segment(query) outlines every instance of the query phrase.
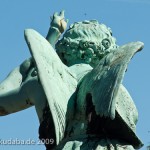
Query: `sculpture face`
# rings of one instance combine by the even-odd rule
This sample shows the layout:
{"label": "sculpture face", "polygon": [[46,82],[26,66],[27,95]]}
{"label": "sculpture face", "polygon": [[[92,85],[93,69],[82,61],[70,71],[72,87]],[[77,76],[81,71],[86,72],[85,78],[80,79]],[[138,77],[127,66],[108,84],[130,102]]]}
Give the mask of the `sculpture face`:
{"label": "sculpture face", "polygon": [[85,21],[76,23],[70,26],[70,27],[66,32],[63,37],[56,45],[56,49],[58,54],[63,62],[68,66],[74,65],[75,64],[84,63],[89,64],[93,67],[96,66],[101,58],[108,53],[113,49],[117,47],[116,43],[115,45],[115,41],[116,41],[114,37],[112,37],[112,34],[109,27],[108,29],[104,24],[100,24],[96,21],[92,20],[94,21]]}

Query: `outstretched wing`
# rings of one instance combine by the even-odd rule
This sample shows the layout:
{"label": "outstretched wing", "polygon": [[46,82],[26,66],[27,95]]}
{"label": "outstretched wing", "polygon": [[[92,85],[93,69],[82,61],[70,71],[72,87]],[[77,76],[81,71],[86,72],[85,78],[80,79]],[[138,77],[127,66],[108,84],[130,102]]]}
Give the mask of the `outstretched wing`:
{"label": "outstretched wing", "polygon": [[116,118],[115,117],[115,98],[117,94],[119,87],[122,82],[128,64],[131,59],[135,53],[143,48],[143,43],[141,42],[133,42],[118,48],[113,51],[104,57],[96,67],[86,76],[85,76],[83,81],[80,87],[78,98],[78,103],[80,108],[86,107],[82,105],[85,103],[83,102],[86,98],[87,94],[91,94],[92,98],[93,105],[95,106],[95,110],[97,114],[98,115],[102,116],[109,117],[112,119]]}
{"label": "outstretched wing", "polygon": [[56,138],[56,142],[58,145],[59,141],[63,138],[65,128],[66,114],[68,102],[72,95],[75,91],[76,90],[77,82],[75,78],[69,70],[61,61],[55,51],[45,38],[35,31],[31,29],[27,29],[26,31],[25,29],[25,38],[27,43],[30,50],[30,52],[35,62],[37,68],[38,74],[39,79],[44,90],[47,99],[49,104],[49,106],[52,116],[55,128]]}

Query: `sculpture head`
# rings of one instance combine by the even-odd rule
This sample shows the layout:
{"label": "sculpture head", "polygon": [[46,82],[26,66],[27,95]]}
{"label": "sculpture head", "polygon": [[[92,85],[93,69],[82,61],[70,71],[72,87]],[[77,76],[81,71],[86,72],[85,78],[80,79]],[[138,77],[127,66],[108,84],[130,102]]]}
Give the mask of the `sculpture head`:
{"label": "sculpture head", "polygon": [[103,24],[99,24],[96,20],[92,20],[90,21],[77,22],[77,23],[71,25],[70,27],[65,33],[63,37],[60,41],[57,42],[56,46],[56,50],[59,56],[64,63],[68,66],[75,65],[73,64],[85,63],[90,65],[93,67],[97,65],[100,59],[102,59],[104,55],[108,53],[113,49],[117,47],[115,38],[112,35],[111,29],[107,27]]}

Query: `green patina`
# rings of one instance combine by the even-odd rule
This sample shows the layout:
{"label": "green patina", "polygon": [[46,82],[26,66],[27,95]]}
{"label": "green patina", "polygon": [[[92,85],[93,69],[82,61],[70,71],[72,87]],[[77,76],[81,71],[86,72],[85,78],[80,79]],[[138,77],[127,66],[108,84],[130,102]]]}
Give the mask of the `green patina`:
{"label": "green patina", "polygon": [[[79,22],[72,24],[68,30],[64,34],[62,39],[58,41],[59,37],[66,29],[67,23],[64,19],[64,14],[63,10],[60,14],[56,13],[53,16],[51,24],[46,39],[34,30],[30,29],[25,30],[25,39],[28,45],[32,57],[24,61],[20,66],[16,67],[0,85],[0,115],[6,115],[25,109],[34,105],[40,122],[39,134],[40,140],[54,139],[53,143],[45,144],[47,150],[54,149],[71,150],[78,149],[87,150],[89,149],[104,150],[116,149],[121,150],[133,150],[141,147],[142,143],[136,135],[136,124],[138,119],[138,115],[136,107],[129,93],[122,84],[123,78],[129,62],[135,53],[143,48],[143,42],[134,42],[121,46],[117,46],[115,38],[112,35],[111,29],[102,24],[100,24],[95,20]],[[57,49],[55,53],[54,47]]]}
{"label": "green patina", "polygon": [[113,49],[117,48],[116,41],[114,37],[112,35],[110,28],[107,28],[104,24],[100,24],[95,20],[90,20],[92,21],[88,21],[78,22],[76,23],[71,25],[70,27],[65,33],[63,37],[60,41],[57,42],[56,47],[57,52],[63,62],[68,66],[70,66],[76,64],[84,63],[89,64],[93,67],[97,65],[101,59]]}

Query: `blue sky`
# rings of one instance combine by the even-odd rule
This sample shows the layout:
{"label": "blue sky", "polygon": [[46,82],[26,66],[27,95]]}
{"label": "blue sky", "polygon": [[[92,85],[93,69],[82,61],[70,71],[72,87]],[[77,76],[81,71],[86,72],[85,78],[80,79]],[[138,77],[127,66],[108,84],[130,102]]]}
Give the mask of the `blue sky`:
{"label": "blue sky", "polygon": [[[66,16],[69,20],[69,24],[79,21],[91,19],[97,19],[101,23],[103,23],[112,28],[113,34],[117,40],[117,44],[120,45],[135,41],[142,41],[145,45],[144,49],[139,53],[137,53],[130,63],[123,83],[131,95],[139,111],[139,120],[137,126],[137,134],[147,147],[150,141],[150,123],[149,119],[150,111],[150,93],[149,89],[150,83],[150,61],[150,21],[149,17],[150,13],[150,0],[95,0],[91,1],[83,0],[71,0],[73,1],[66,0],[62,1],[56,0],[28,0],[24,1],[16,0],[11,1],[9,0],[1,0],[0,3],[0,82],[4,79],[11,70],[23,62],[26,58],[30,57],[29,51],[24,39],[24,29],[28,28],[32,28],[36,30],[44,36],[46,36],[50,22],[50,17],[55,11],[59,11],[63,9],[66,11]],[[32,108],[13,114],[4,117],[0,117],[0,139],[16,139],[16,138],[24,140],[29,139],[38,140],[38,129],[39,123],[33,106]],[[33,149],[40,150],[45,149],[43,145],[27,145],[19,146],[21,145],[13,146],[6,145],[1,147],[5,150],[9,150],[13,149],[18,150],[26,150],[24,149],[33,150]],[[141,148],[144,150],[145,147]]]}

